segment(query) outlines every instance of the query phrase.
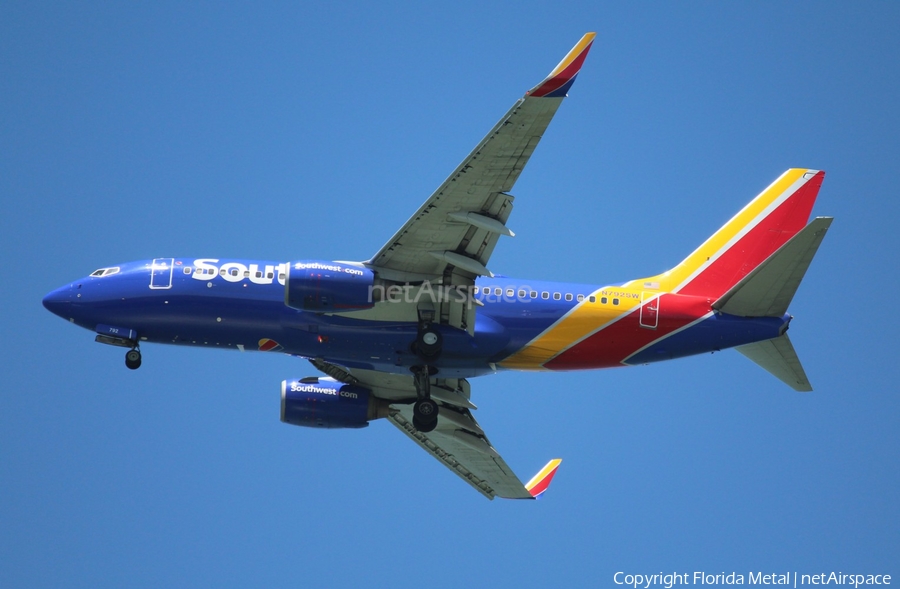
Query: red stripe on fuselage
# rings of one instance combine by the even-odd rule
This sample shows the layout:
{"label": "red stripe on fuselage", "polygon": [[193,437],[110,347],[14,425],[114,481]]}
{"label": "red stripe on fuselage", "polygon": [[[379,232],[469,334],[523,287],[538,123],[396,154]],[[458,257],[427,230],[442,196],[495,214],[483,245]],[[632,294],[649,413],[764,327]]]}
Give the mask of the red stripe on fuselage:
{"label": "red stripe on fuselage", "polygon": [[628,315],[600,330],[546,363],[545,367],[552,370],[568,370],[602,368],[622,366],[622,361],[644,347],[680,329],[702,317],[710,311],[711,300],[706,297],[687,296],[667,293],[662,295],[657,301],[646,302],[643,306],[658,304],[658,324],[656,329],[648,329],[640,325],[640,307],[635,307]]}
{"label": "red stripe on fuselage", "polygon": [[806,225],[824,177],[824,172],[819,172],[734,244],[707,268],[678,291],[681,294],[713,297],[717,299],[764,261]]}

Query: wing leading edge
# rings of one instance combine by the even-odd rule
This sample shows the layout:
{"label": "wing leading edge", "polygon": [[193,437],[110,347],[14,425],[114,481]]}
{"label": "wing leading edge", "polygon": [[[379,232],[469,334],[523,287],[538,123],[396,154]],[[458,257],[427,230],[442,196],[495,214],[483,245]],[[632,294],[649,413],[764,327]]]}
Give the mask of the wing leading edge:
{"label": "wing leading edge", "polygon": [[476,147],[400,229],[366,264],[386,279],[417,281],[444,277],[444,284],[471,284],[477,275],[491,275],[487,264],[500,235],[512,235],[505,225],[512,209],[513,197],[508,194],[525,166],[578,73],[595,37],[595,33],[586,33],[549,76],[519,99]]}

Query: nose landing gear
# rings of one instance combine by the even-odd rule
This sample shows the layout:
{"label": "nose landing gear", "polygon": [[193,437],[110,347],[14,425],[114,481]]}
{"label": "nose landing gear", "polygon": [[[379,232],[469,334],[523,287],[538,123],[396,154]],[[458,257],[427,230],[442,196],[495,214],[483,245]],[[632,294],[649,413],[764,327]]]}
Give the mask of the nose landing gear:
{"label": "nose landing gear", "polygon": [[95,338],[95,342],[118,347],[130,348],[125,357],[125,363],[127,368],[134,370],[141,366],[141,353],[139,347],[138,333],[134,330],[104,325],[98,325],[97,328],[99,332]]}
{"label": "nose landing gear", "polygon": [[140,350],[136,347],[127,352],[125,356],[125,363],[127,368],[134,370],[140,367],[142,362],[142,358]]}

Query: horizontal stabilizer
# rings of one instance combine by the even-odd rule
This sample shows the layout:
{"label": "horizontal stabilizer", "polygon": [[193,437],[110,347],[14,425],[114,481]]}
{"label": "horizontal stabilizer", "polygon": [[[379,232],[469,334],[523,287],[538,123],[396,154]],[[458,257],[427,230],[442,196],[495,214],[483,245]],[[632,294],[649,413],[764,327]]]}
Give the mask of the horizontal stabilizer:
{"label": "horizontal stabilizer", "polygon": [[777,338],[736,347],[739,352],[799,392],[807,392],[812,391],[812,387],[789,338],[787,333]]}
{"label": "horizontal stabilizer", "polygon": [[781,317],[786,311],[816,252],[833,220],[831,217],[817,217],[728,291],[713,304],[713,308],[727,314],[748,317]]}

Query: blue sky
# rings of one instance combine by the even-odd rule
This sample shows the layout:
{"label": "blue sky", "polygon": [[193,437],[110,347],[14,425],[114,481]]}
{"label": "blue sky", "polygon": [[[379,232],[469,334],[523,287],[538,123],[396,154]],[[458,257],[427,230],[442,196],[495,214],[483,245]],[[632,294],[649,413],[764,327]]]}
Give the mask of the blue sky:
{"label": "blue sky", "polygon": [[[0,587],[190,586],[613,586],[614,572],[840,571],[900,576],[900,447],[895,294],[898,290],[897,163],[900,152],[900,8],[894,3],[543,3],[515,2],[272,4],[95,3],[91,6],[6,2],[0,9],[0,241],[6,262],[0,366]],[[367,259],[386,241],[520,95],[544,76],[585,31],[599,32],[586,65],[515,189],[514,240],[504,239],[492,258],[491,269],[515,277],[598,283],[649,275],[672,266],[789,166],[827,170],[814,214],[837,218],[792,305],[792,340],[817,391],[798,395],[734,351],[625,370],[554,374],[506,373],[473,381],[477,417],[509,464],[525,479],[555,455],[565,459],[550,491],[541,502],[488,502],[383,421],[361,431],[320,431],[283,425],[278,419],[279,381],[315,373],[307,363],[290,357],[145,346],[143,368],[128,372],[119,349],[94,344],[92,335],[58,320],[39,305],[44,293],[105,265],[163,256]]]}

